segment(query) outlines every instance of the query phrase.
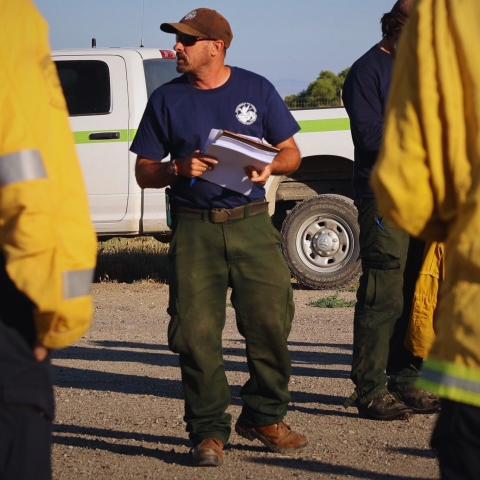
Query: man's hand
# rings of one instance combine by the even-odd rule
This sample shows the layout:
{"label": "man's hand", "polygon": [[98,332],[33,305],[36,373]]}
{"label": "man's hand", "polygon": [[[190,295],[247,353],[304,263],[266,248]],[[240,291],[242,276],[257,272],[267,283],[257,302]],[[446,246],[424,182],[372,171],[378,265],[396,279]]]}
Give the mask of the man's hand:
{"label": "man's hand", "polygon": [[284,175],[294,172],[300,165],[301,160],[299,151],[292,136],[290,138],[275,146],[280,150],[273,160],[272,163],[267,165],[263,170],[259,170],[252,166],[245,167],[244,170],[249,179],[254,183],[265,184],[271,175]]}
{"label": "man's hand", "polygon": [[45,360],[45,359],[48,355],[50,351],[49,349],[38,343],[35,343],[34,347],[33,348],[33,354],[35,358],[38,362],[41,362]]}
{"label": "man's hand", "polygon": [[198,149],[191,154],[185,157],[179,158],[176,159],[176,164],[178,168],[178,174],[184,176],[191,178],[201,176],[205,171],[209,170],[213,170],[215,166],[218,162],[215,158],[207,155],[202,154]]}
{"label": "man's hand", "polygon": [[272,173],[271,169],[271,165],[267,165],[263,170],[258,170],[253,166],[245,166],[244,170],[249,179],[254,183],[265,184],[268,179]]}

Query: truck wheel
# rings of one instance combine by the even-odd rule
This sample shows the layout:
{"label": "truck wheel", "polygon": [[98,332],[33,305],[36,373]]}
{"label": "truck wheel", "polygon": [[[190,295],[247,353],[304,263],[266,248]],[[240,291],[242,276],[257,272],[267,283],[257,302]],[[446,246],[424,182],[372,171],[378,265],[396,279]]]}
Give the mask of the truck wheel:
{"label": "truck wheel", "polygon": [[332,289],[347,285],[357,280],[361,272],[361,264],[359,260],[359,228],[357,220],[357,212],[351,200],[339,195],[327,194],[309,198],[296,205],[290,212],[284,221],[282,227],[283,242],[282,247],[283,252],[292,274],[301,284],[316,289]]}

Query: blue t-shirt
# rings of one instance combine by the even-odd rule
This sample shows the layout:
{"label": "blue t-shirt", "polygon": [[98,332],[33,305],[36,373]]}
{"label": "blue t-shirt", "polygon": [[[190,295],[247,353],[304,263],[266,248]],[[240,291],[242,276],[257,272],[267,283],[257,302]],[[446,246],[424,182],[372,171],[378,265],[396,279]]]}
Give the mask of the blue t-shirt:
{"label": "blue t-shirt", "polygon": [[[151,95],[137,133],[130,150],[142,157],[154,160],[160,160],[170,154],[172,158],[184,157],[203,147],[212,128],[227,130],[240,134],[263,139],[273,145],[277,145],[294,135],[300,128],[283,101],[270,82],[257,74],[232,66],[230,76],[225,84],[215,89],[203,90],[193,87],[185,74],[160,87]],[[265,196],[265,188],[261,185],[255,183],[249,197],[199,178],[190,187],[190,178],[180,176],[171,186],[175,204],[204,209],[217,208],[230,208],[249,203]]]}
{"label": "blue t-shirt", "polygon": [[355,156],[353,180],[354,198],[368,197],[372,199],[375,195],[369,183],[372,168],[378,156],[384,129],[384,117],[390,86],[394,59],[393,55],[381,50],[377,44],[353,64],[346,78],[343,88],[342,96],[344,104],[350,119],[351,132],[355,150]]}

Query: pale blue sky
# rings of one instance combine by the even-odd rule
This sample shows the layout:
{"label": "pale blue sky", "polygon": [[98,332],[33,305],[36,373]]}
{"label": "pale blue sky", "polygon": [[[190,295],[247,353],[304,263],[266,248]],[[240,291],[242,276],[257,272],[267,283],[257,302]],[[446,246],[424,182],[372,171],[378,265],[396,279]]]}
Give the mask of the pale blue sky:
{"label": "pale blue sky", "polygon": [[96,38],[98,47],[139,46],[142,35],[142,9],[145,4],[143,35],[144,47],[173,48],[173,36],[159,31],[159,25],[163,22],[177,22],[187,13],[195,8],[204,7],[215,9],[227,18],[232,28],[234,38],[227,56],[227,63],[255,71],[271,80],[282,95],[299,92],[316,79],[320,70],[333,70],[336,74],[348,66],[381,38],[380,17],[394,5],[394,0],[208,0],[199,3],[195,0],[173,1],[155,0],[33,0],[50,25],[50,42],[53,49],[68,48],[90,48],[92,36]]}

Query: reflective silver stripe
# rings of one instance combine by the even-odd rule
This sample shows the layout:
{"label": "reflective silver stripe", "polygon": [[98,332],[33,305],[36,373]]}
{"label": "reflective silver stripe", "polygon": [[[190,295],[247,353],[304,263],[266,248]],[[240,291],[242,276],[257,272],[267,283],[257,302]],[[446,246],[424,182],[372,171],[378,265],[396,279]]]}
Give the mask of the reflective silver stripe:
{"label": "reflective silver stripe", "polygon": [[76,270],[68,271],[63,273],[63,298],[66,300],[87,295],[89,295],[94,273],[94,269],[88,269],[84,270]]}
{"label": "reflective silver stripe", "polygon": [[0,186],[5,186],[12,183],[32,180],[46,178],[46,173],[42,159],[39,151],[35,150],[24,150],[1,156],[0,157]]}
{"label": "reflective silver stripe", "polygon": [[474,393],[480,394],[480,383],[473,381],[460,378],[444,373],[424,368],[421,374],[421,377],[426,380],[442,385],[444,385],[448,387],[455,388]]}

